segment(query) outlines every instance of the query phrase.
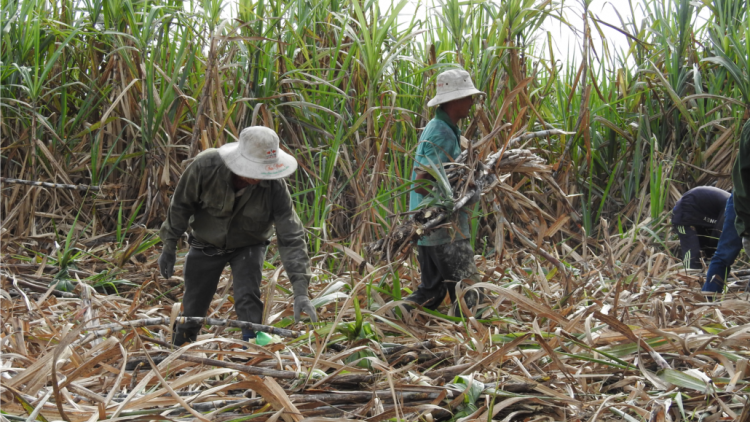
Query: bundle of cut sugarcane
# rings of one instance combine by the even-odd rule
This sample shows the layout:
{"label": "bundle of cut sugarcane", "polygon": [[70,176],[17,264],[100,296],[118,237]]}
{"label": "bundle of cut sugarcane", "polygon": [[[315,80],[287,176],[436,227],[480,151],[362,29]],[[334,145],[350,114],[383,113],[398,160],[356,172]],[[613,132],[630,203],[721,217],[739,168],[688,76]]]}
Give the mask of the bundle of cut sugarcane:
{"label": "bundle of cut sugarcane", "polygon": [[[389,263],[404,256],[408,251],[411,244],[438,227],[455,214],[469,202],[478,190],[483,193],[491,192],[500,182],[499,174],[523,173],[535,176],[549,182],[556,190],[561,192],[551,175],[552,170],[545,160],[527,149],[503,149],[490,155],[482,162],[477,158],[476,149],[472,148],[465,151],[452,163],[446,165],[444,175],[450,185],[452,193],[452,201],[418,210],[409,220],[397,226],[385,237],[366,246],[364,251],[373,263],[385,258]],[[511,139],[507,145],[515,145],[519,141],[534,138],[568,133],[556,130],[545,130],[545,131],[529,133]],[[568,199],[562,194],[565,203]]]}

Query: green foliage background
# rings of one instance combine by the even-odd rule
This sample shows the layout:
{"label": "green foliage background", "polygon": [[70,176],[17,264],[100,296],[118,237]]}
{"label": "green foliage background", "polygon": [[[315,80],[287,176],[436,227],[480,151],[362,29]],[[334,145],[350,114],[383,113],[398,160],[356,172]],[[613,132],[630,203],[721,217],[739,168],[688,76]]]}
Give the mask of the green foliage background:
{"label": "green foliage background", "polygon": [[[750,99],[750,5],[744,0],[631,2],[631,10],[644,9],[647,17],[621,16],[621,22],[606,22],[628,35],[629,48],[617,52],[606,42],[594,43],[591,36],[606,25],[589,12],[585,1],[584,51],[577,62],[564,63],[553,56],[552,35],[540,29],[546,20],[560,20],[562,4],[551,1],[517,0],[488,1],[428,0],[426,20],[395,18],[407,3],[398,1],[383,11],[378,1],[239,0],[237,4],[218,0],[188,2],[173,0],[2,0],[0,79],[3,177],[117,186],[110,196],[89,201],[84,193],[5,188],[2,202],[5,228],[15,237],[53,230],[54,216],[72,221],[93,234],[116,230],[124,219],[157,227],[185,162],[201,150],[235,140],[242,127],[261,124],[275,128],[301,165],[291,182],[300,214],[311,233],[311,248],[317,252],[326,240],[340,240],[358,251],[362,244],[382,235],[408,207],[409,175],[420,128],[432,117],[425,101],[433,95],[435,75],[457,64],[466,68],[487,96],[463,128],[467,137],[476,140],[503,124],[510,124],[492,141],[500,147],[511,135],[554,128],[577,133],[571,136],[532,140],[525,144],[554,164],[558,183],[581,212],[586,233],[596,233],[601,217],[616,221],[621,231],[635,225],[658,226],[681,193],[694,186],[713,183],[728,189],[737,136]],[[552,201],[541,188],[531,186],[529,194],[539,202]],[[696,19],[699,12],[708,11],[708,22]]]}

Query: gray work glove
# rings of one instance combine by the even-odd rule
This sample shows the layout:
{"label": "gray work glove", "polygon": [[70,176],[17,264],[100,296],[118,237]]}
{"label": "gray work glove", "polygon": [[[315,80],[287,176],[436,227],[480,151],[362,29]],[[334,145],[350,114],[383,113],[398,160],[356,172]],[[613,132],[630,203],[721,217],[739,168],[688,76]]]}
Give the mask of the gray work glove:
{"label": "gray work glove", "polygon": [[744,249],[747,255],[748,254],[750,257],[750,236],[744,236],[743,234],[742,239],[742,244]]}
{"label": "gray work glove", "polygon": [[158,261],[160,272],[163,278],[168,279],[173,275],[174,271],[174,267],[176,260],[176,252],[166,247],[164,247]]}
{"label": "gray work glove", "polygon": [[316,311],[310,300],[308,296],[305,295],[295,296],[294,303],[294,314],[295,322],[298,323],[301,321],[301,312],[306,313],[310,318],[312,322],[317,322],[317,316]]}

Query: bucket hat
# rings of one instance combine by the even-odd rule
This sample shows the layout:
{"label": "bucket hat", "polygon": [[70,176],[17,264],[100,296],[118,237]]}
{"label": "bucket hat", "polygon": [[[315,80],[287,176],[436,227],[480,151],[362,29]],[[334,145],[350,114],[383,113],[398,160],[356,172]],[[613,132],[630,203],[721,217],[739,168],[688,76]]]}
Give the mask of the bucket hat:
{"label": "bucket hat", "polygon": [[436,91],[436,96],[429,101],[427,105],[431,107],[446,103],[455,100],[478,94],[484,94],[483,92],[476,89],[468,72],[462,69],[453,69],[443,72],[437,76]]}
{"label": "bucket hat", "polygon": [[296,159],[279,148],[279,139],[277,133],[272,129],[262,126],[252,126],[242,130],[238,142],[229,143],[222,146],[218,149],[219,154],[227,166],[233,173],[243,177],[258,179],[278,179],[286,177],[294,173],[298,165]]}

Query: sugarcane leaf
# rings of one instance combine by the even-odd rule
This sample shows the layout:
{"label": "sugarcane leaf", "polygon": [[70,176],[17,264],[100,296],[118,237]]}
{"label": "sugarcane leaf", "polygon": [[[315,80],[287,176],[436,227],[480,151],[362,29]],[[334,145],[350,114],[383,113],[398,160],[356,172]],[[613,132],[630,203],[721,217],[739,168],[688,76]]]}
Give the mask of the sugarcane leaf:
{"label": "sugarcane leaf", "polygon": [[463,375],[455,376],[454,382],[447,386],[458,390],[464,392],[465,396],[464,400],[465,404],[475,404],[480,397],[482,393],[486,388],[484,384],[476,380],[471,376]]}
{"label": "sugarcane leaf", "polygon": [[657,376],[662,380],[667,383],[675,385],[679,387],[686,388],[699,391],[703,393],[707,392],[707,386],[705,382],[698,378],[674,369],[666,368],[657,372]]}
{"label": "sugarcane leaf", "polygon": [[311,300],[312,305],[317,308],[319,307],[335,301],[339,299],[344,299],[349,297],[349,295],[345,293],[341,292],[334,292],[329,294],[317,297]]}

